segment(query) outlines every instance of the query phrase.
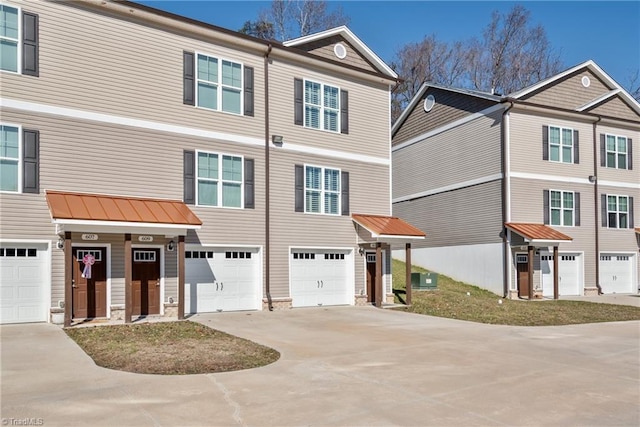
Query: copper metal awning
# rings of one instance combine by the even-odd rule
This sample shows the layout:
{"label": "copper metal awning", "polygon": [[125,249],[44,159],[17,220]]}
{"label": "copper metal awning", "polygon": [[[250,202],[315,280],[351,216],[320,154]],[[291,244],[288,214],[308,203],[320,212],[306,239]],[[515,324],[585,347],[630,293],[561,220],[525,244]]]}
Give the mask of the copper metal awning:
{"label": "copper metal awning", "polygon": [[563,242],[569,242],[573,240],[573,238],[558,231],[547,225],[532,223],[505,223],[505,226],[510,230],[518,234],[524,238],[527,243],[544,245],[547,244],[551,245],[554,244],[556,245]]}
{"label": "copper metal awning", "polygon": [[424,232],[399,218],[390,216],[358,214],[352,214],[353,221],[368,231],[374,239],[383,239],[387,238],[392,239],[423,239],[427,236]]}
{"label": "copper metal awning", "polygon": [[53,222],[66,231],[88,231],[117,232],[116,228],[133,232],[143,231],[148,233],[161,234],[186,234],[187,229],[199,229],[202,222],[183,201],[175,200],[157,199],[55,191],[46,191],[46,197]]}

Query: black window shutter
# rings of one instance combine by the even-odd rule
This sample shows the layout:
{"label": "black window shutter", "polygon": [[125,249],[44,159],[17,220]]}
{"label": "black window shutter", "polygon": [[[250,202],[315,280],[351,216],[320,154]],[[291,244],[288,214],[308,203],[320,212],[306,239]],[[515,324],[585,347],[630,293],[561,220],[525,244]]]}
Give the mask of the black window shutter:
{"label": "black window shutter", "polygon": [[574,216],[575,214],[574,225],[576,226],[580,226],[580,193],[578,192],[574,192]]}
{"label": "black window shutter", "polygon": [[25,193],[39,193],[39,131],[23,129],[23,186],[22,191]]}
{"label": "black window shutter", "polygon": [[576,129],[573,132],[573,139],[574,137],[573,144],[573,149],[574,159],[573,159],[575,164],[579,164],[579,133]]}
{"label": "black window shutter", "polygon": [[543,145],[542,150],[543,156],[543,160],[549,160],[549,147],[548,143],[549,137],[549,127],[545,125],[543,125],[542,141]]}
{"label": "black window shutter", "polygon": [[601,197],[601,223],[602,227],[607,227],[608,225],[608,213],[607,202],[607,198],[606,194],[602,194]]}
{"label": "black window shutter", "polygon": [[23,12],[23,35],[22,40],[23,44],[22,61],[22,73],[26,75],[39,76],[39,71],[38,20],[38,15],[31,13]]}
{"label": "black window shutter", "polygon": [[634,227],[634,213],[633,204],[634,202],[633,197],[629,196],[628,199],[628,207],[629,211],[628,218],[629,218],[628,222],[629,228],[633,229]]}
{"label": "black window shutter", "polygon": [[348,103],[348,92],[341,89],[340,94],[340,107],[341,129],[341,134],[349,134],[349,126]]}
{"label": "black window shutter", "polygon": [[632,160],[633,156],[632,147],[632,139],[630,138],[628,138],[627,143],[628,150],[627,151],[627,168],[628,170],[632,170],[633,169]]}
{"label": "black window shutter", "polygon": [[246,67],[245,65],[244,70],[244,116],[254,116],[254,69],[251,67]]}
{"label": "black window shutter", "polygon": [[604,134],[600,134],[600,155],[601,159],[600,164],[602,167],[606,167],[606,147],[605,136]]}
{"label": "black window shutter", "polygon": [[295,78],[294,81],[294,124],[302,126],[304,122],[304,110],[303,95],[304,97],[303,83],[302,79]]}
{"label": "black window shutter", "polygon": [[189,105],[195,105],[195,62],[194,53],[185,51],[183,53],[183,103]]}
{"label": "black window shutter", "polygon": [[350,215],[349,196],[349,172],[341,171],[341,198],[342,210],[341,214],[345,216]]}
{"label": "black window shutter", "polygon": [[195,152],[191,151],[185,150],[183,156],[183,165],[184,187],[184,195],[183,193],[184,202],[188,204],[195,204]]}
{"label": "black window shutter", "polygon": [[304,212],[304,166],[300,165],[295,165],[295,212]]}
{"label": "black window shutter", "polygon": [[544,213],[543,211],[544,224],[548,225],[550,222],[549,201],[549,190],[543,190],[543,201]]}
{"label": "black window shutter", "polygon": [[255,191],[254,168],[254,159],[245,158],[244,161],[244,208],[249,209],[255,209]]}

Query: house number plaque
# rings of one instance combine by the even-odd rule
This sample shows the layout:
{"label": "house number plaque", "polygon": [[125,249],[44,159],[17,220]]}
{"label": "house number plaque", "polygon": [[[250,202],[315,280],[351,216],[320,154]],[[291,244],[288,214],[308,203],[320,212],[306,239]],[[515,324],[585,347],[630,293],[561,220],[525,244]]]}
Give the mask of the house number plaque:
{"label": "house number plaque", "polygon": [[141,242],[153,242],[153,236],[142,235],[138,237],[138,240]]}
{"label": "house number plaque", "polygon": [[98,240],[99,236],[96,234],[82,234],[81,236],[82,240],[94,241]]}

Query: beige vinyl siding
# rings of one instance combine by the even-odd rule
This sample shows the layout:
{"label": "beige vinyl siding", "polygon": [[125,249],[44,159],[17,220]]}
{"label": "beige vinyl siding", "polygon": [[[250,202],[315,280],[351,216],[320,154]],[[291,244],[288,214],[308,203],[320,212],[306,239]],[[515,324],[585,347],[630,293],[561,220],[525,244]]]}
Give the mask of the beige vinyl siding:
{"label": "beige vinyl siding", "polygon": [[600,185],[598,189],[599,195],[598,201],[599,205],[598,214],[599,214],[597,223],[599,227],[600,251],[615,251],[638,252],[640,246],[633,228],[621,229],[602,227],[602,208],[600,205],[602,194],[615,195],[633,197],[634,201],[633,211],[634,215],[634,228],[640,227],[640,189],[605,186]]}
{"label": "beige vinyl siding", "polygon": [[[598,179],[601,181],[608,181],[640,185],[640,131],[613,127],[609,126],[598,125],[596,131],[596,144],[598,160]],[[618,136],[623,136],[632,139],[632,156],[633,154],[632,162],[633,170],[610,168],[601,166],[600,149],[600,134],[610,134]]]}
{"label": "beige vinyl siding", "polygon": [[637,122],[640,120],[640,116],[618,95],[607,102],[595,108],[588,110],[589,113],[621,119],[632,120]]}
{"label": "beige vinyl siding", "polygon": [[[555,107],[573,110],[591,102],[611,91],[598,77],[586,68],[576,72],[551,86],[541,91],[536,91],[520,98],[529,102]],[[590,81],[589,87],[585,88],[581,81],[583,76],[589,77]]]}
{"label": "beige vinyl siding", "polygon": [[358,253],[356,232],[351,216],[309,214],[294,211],[295,193],[295,164],[306,164],[335,168],[349,172],[350,188],[350,212],[385,215],[390,215],[389,196],[389,167],[318,157],[313,157],[284,152],[278,152],[274,150],[271,155],[271,210],[270,214],[271,222],[270,240],[271,246],[271,293],[274,298],[289,297],[289,247],[298,247],[351,248],[354,252],[354,261],[356,293],[360,291],[366,282],[363,273],[361,258]]}
{"label": "beige vinyl siding", "polygon": [[[371,156],[381,159],[388,159],[389,155],[389,87],[383,84],[375,85],[352,79],[346,79],[334,74],[325,74],[278,59],[274,59],[269,68],[270,124],[270,133],[284,136],[284,145],[293,144],[316,148]],[[294,124],[294,78],[305,79],[333,86],[348,91],[349,117],[349,134],[308,128]]]}
{"label": "beige vinyl siding", "polygon": [[[571,242],[560,243],[559,252],[583,253],[584,269],[584,287],[595,287],[595,265],[596,261],[595,246],[595,231],[596,218],[594,218],[594,187],[589,184],[580,184],[558,181],[547,181],[527,179],[512,178],[511,185],[512,222],[528,222],[542,224],[544,219],[544,205],[543,190],[555,190],[580,192],[580,226],[567,227],[555,226],[550,227],[573,238]],[[534,283],[540,283],[540,270],[537,266],[534,276]]]}
{"label": "beige vinyl siding", "polygon": [[[122,117],[142,119],[231,133],[241,132],[245,136],[263,138],[264,113],[263,68],[262,52],[251,53],[212,41],[187,37],[159,28],[137,23],[130,17],[125,20],[86,10],[75,2],[31,2],[24,5],[24,10],[39,13],[39,46],[40,74],[39,78],[0,72],[0,82],[3,97],[88,111],[106,113]],[[241,63],[254,67],[255,93],[254,97],[255,117],[247,117],[183,105],[183,50],[194,51]]]}
{"label": "beige vinyl siding", "polygon": [[[589,175],[593,175],[593,128],[591,123],[574,121],[550,116],[544,117],[518,112],[510,112],[510,145],[511,171],[527,173],[579,178],[586,179]],[[543,159],[543,129],[545,125],[572,129],[579,131],[579,164],[557,162]]]}
{"label": "beige vinyl siding", "polygon": [[[302,45],[294,46],[307,51],[315,55],[345,64],[360,68],[372,72],[380,72],[365,58],[346,40],[342,37],[337,35],[332,37],[315,41]],[[338,43],[342,43],[346,50],[347,54],[345,58],[341,59],[336,56],[334,52],[334,46]]]}
{"label": "beige vinyl siding", "polygon": [[[424,94],[404,122],[393,136],[393,145],[396,145],[449,123],[490,107],[496,104],[496,102],[463,94],[443,90],[436,88],[429,88]],[[435,104],[429,112],[425,112],[423,107],[424,101],[429,94],[435,96]]]}
{"label": "beige vinyl siding", "polygon": [[501,186],[501,179],[490,182],[441,193],[408,201],[393,204],[393,215],[400,217],[425,232],[427,236],[425,240],[413,242],[412,246],[416,248],[497,243],[501,242],[502,221]]}
{"label": "beige vinyl siding", "polygon": [[487,116],[482,117],[424,140],[396,150],[392,152],[393,169],[393,199],[426,191],[501,173],[501,145],[500,128],[501,112],[497,111]]}

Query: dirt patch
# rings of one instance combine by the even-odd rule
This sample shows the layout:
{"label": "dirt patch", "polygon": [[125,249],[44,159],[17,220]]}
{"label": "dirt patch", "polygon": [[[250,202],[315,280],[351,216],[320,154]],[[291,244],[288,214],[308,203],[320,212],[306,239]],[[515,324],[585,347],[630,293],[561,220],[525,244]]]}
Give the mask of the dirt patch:
{"label": "dirt patch", "polygon": [[65,329],[66,333],[100,366],[107,368],[137,373],[173,375],[224,372],[260,367],[275,362],[281,356],[277,351],[250,341],[224,333],[200,324],[188,321],[164,322],[133,325],[115,325]]}

